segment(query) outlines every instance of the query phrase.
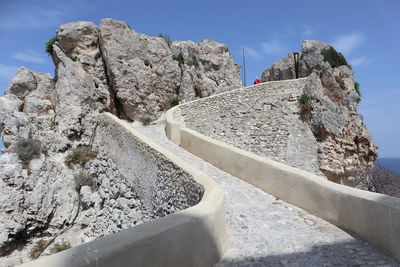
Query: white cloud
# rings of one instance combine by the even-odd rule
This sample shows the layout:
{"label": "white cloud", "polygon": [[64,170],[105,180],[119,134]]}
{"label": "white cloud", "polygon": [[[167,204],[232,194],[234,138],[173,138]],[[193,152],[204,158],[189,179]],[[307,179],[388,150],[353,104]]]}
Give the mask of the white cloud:
{"label": "white cloud", "polygon": [[354,33],[341,35],[333,42],[333,45],[337,51],[347,54],[351,53],[354,49],[358,48],[366,39],[365,35],[363,33],[355,32]]}
{"label": "white cloud", "polygon": [[266,54],[269,55],[276,55],[281,53],[288,49],[287,48],[277,40],[270,40],[272,41],[268,41],[261,44],[262,51]]}
{"label": "white cloud", "polygon": [[15,53],[15,54],[11,56],[15,59],[27,62],[36,63],[41,64],[46,62],[44,58],[34,51],[30,49],[28,51]]}
{"label": "white cloud", "polygon": [[369,65],[372,61],[372,59],[365,56],[363,56],[361,57],[355,58],[350,60],[350,64],[355,67],[359,66],[363,66],[364,64],[364,66]]}
{"label": "white cloud", "polygon": [[10,79],[15,75],[18,68],[18,66],[11,65],[7,65],[3,64],[0,63],[0,78],[5,80],[9,80]]}

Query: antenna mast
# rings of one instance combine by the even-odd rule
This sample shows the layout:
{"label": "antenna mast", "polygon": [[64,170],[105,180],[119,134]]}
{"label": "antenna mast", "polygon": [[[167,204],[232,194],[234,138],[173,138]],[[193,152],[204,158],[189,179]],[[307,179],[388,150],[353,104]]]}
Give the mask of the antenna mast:
{"label": "antenna mast", "polygon": [[244,47],[242,48],[243,62],[243,85],[245,88],[246,84],[246,69],[245,60],[245,56]]}

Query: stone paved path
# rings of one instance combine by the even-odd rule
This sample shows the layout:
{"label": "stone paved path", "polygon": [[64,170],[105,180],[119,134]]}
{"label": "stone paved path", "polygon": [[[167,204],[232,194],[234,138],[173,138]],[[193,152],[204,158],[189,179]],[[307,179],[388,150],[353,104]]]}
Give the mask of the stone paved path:
{"label": "stone paved path", "polygon": [[168,140],[164,133],[164,125],[154,125],[136,128],[157,143],[179,156],[187,162],[205,173],[216,181],[225,192],[225,206],[229,237],[229,248],[221,260],[216,266],[362,266],[400,266],[400,263],[364,241],[354,237],[339,228],[292,205],[278,199],[233,176],[226,173],[186,151]]}

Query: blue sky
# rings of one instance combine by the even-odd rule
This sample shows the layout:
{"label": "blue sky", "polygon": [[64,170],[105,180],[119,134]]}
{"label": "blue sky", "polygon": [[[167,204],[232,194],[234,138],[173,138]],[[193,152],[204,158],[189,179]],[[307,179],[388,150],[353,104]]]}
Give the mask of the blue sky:
{"label": "blue sky", "polygon": [[362,100],[359,109],[369,130],[372,134],[375,142],[380,146],[380,157],[400,157],[400,72],[400,15],[400,1],[395,0],[375,1],[369,0],[341,1],[337,0],[325,1],[316,0],[290,1],[210,1],[206,0],[198,1],[90,1],[80,0],[58,1],[40,1],[0,0],[0,94],[2,95],[9,81],[14,74],[18,66],[25,66],[35,71],[54,73],[53,63],[44,51],[44,45],[54,34],[60,24],[80,20],[91,21],[98,24],[102,18],[110,17],[128,22],[133,29],[149,35],[167,34],[174,40],[188,40],[199,41],[206,38],[212,38],[227,45],[238,64],[242,63],[241,51],[244,46],[246,53],[247,84],[251,83],[255,76],[260,76],[261,72],[292,51],[300,50],[302,40],[311,39],[333,44],[337,50],[343,53],[352,65],[357,81],[361,84]]}

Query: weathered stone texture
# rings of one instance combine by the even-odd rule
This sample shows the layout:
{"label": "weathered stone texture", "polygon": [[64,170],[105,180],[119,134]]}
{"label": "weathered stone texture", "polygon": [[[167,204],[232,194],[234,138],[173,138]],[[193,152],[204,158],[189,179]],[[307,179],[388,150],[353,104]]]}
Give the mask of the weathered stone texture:
{"label": "weathered stone texture", "polygon": [[[355,82],[353,74],[349,66],[345,65],[333,67],[325,61],[321,51],[332,46],[314,41],[307,40],[302,43],[299,64],[299,77],[310,77],[303,93],[310,97],[310,111],[307,116],[310,127],[318,143],[318,157],[321,171],[331,180],[343,182],[354,170],[360,168],[371,167],[378,154],[377,147],[373,144],[372,139],[365,126],[362,118],[357,111],[357,107],[360,97],[355,89]],[[290,53],[287,58],[277,62],[270,68],[264,71],[262,77],[263,81],[270,81],[295,78],[293,53]]]}
{"label": "weathered stone texture", "polygon": [[[138,33],[130,28],[125,22],[108,19],[103,19],[100,26],[100,45],[112,89],[115,93],[115,102],[120,116],[135,120],[144,117],[157,118],[165,108],[167,101],[174,97],[179,96],[182,102],[209,95],[213,93],[240,87],[239,68],[232,59],[226,46],[209,39],[196,43],[190,41],[184,42],[176,41],[168,44],[162,37],[152,37]],[[181,53],[184,63],[172,58],[178,57]],[[191,61],[196,65],[187,64]]]}
{"label": "weathered stone texture", "polygon": [[[263,72],[263,79],[266,83],[252,87],[233,91],[204,100],[200,100],[181,107],[181,115],[188,127],[209,136],[241,148],[288,164],[326,177],[331,180],[338,182],[346,182],[347,177],[355,170],[360,168],[371,167],[377,156],[377,148],[373,143],[361,117],[357,112],[357,106],[359,98],[354,86],[354,80],[352,70],[347,66],[332,68],[319,51],[330,46],[313,41],[304,41],[302,50],[300,54],[299,75],[306,78],[296,79],[293,52],[286,58],[277,62],[270,68]],[[308,109],[304,112],[298,101],[303,94],[309,97]]]}
{"label": "weathered stone texture", "polygon": [[257,86],[242,89],[211,97],[206,101],[200,100],[180,107],[180,113],[188,127],[206,135],[241,148],[305,170],[320,174],[317,152],[318,145],[307,123],[299,119],[299,108],[297,100],[300,96],[308,80],[305,79],[265,83]]}
{"label": "weathered stone texture", "polygon": [[[61,25],[56,34],[58,40],[53,46],[52,57],[56,67],[55,76],[31,71],[24,67],[20,68],[8,87],[5,96],[0,97],[0,134],[6,147],[6,153],[0,156],[0,215],[0,253],[2,266],[11,266],[28,260],[30,251],[40,239],[49,241],[63,230],[69,229],[55,239],[55,244],[64,240],[76,245],[188,207],[197,203],[202,196],[202,189],[187,175],[170,163],[150,153],[138,141],[123,145],[132,149],[122,158],[119,143],[112,146],[118,133],[107,137],[108,143],[98,138],[94,145],[100,152],[97,158],[84,165],[83,170],[95,178],[96,190],[84,185],[78,193],[75,188],[74,177],[81,168],[69,169],[64,163],[66,155],[74,148],[92,144],[98,114],[109,111],[122,117],[136,120],[142,116],[158,117],[171,96],[181,95],[183,101],[187,94],[180,89],[182,73],[191,73],[200,79],[194,83],[190,78],[186,83],[185,92],[193,90],[195,84],[200,84],[206,72],[210,77],[207,83],[205,96],[239,83],[238,72],[230,72],[231,68],[238,70],[225,46],[209,40],[194,45],[196,58],[200,52],[203,64],[224,64],[224,66],[214,66],[209,70],[197,70],[207,67],[181,66],[173,58],[172,48],[161,38],[143,35],[131,30],[125,23],[105,19],[99,29],[91,22],[74,22]],[[43,148],[40,158],[32,160],[28,166],[23,165],[15,153],[15,143],[24,138],[33,138],[41,141]],[[142,179],[154,182],[151,184],[140,184]],[[141,153],[153,155],[149,158]],[[48,253],[53,244],[44,253]],[[149,172],[141,172],[142,168]]]}

